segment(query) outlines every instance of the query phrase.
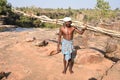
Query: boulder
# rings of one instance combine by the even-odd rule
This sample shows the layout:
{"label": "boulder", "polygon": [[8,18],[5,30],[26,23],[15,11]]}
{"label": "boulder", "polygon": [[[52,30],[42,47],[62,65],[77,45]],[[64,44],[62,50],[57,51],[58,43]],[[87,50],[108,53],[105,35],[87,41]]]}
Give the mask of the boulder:
{"label": "boulder", "polygon": [[92,64],[102,62],[104,58],[104,55],[98,51],[91,49],[80,49],[82,50],[78,50],[77,53],[75,60],[75,63],[80,64]]}
{"label": "boulder", "polygon": [[118,44],[117,40],[111,38],[109,39],[108,39],[106,47],[106,52],[109,53],[113,52],[117,50],[118,46],[117,44]]}
{"label": "boulder", "polygon": [[107,52],[106,51],[106,49],[108,38],[109,37],[102,35],[100,36],[99,34],[98,36],[96,32],[93,36],[90,36],[92,37],[88,40],[87,45],[88,47],[95,48],[103,53]]}
{"label": "boulder", "polygon": [[34,43],[35,46],[44,47],[42,46],[47,46],[48,44],[49,43],[45,40],[41,41],[38,41]]}
{"label": "boulder", "polygon": [[27,37],[25,41],[28,42],[32,42],[37,39],[34,37],[28,37],[28,39]]}
{"label": "boulder", "polygon": [[106,56],[113,58],[120,59],[120,47],[119,40],[111,39],[109,39],[109,40],[106,47]]}
{"label": "boulder", "polygon": [[56,49],[57,49],[57,47],[55,43],[51,43],[47,46],[46,47],[48,51],[46,52],[48,56],[50,56],[54,55],[58,53]]}
{"label": "boulder", "polygon": [[50,56],[54,55],[58,53],[56,50],[50,50],[48,53],[49,57]]}
{"label": "boulder", "polygon": [[7,78],[6,74],[4,73],[6,72],[0,72],[0,80],[5,77]]}
{"label": "boulder", "polygon": [[102,80],[120,80],[120,61],[119,61],[111,67],[107,72],[106,75],[105,74]]}

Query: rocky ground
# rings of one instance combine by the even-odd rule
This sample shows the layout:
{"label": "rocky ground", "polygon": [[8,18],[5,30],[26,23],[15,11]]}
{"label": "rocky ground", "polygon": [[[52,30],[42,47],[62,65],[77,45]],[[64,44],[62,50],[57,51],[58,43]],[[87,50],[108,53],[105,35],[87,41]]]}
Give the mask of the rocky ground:
{"label": "rocky ground", "polygon": [[[61,80],[61,79],[64,80],[120,80],[120,75],[119,77],[120,71],[120,62],[119,60],[117,61],[116,62],[107,57],[106,59],[105,54],[98,50],[98,48],[99,44],[101,44],[103,46],[99,41],[103,40],[106,41],[106,37],[104,38],[99,38],[96,40],[100,43],[98,44],[97,45],[93,42],[88,42],[92,47],[93,48],[87,47],[89,46],[85,47],[82,46],[83,44],[80,45],[80,43],[78,39],[82,40],[81,38],[76,35],[74,39],[75,39],[75,44],[73,45],[77,46],[77,53],[74,59],[75,62],[73,68],[74,73],[72,74],[70,74],[68,70],[66,74],[62,74],[63,66],[62,59],[62,55],[61,53],[57,54],[54,54],[55,49],[56,51],[57,40],[57,36],[56,34],[57,30],[51,29],[43,29],[37,28],[33,29],[29,29],[15,30],[13,29],[9,31],[1,32],[0,33],[0,71],[4,71],[7,76],[7,79],[5,77],[1,77],[1,80]],[[47,46],[43,46],[41,48],[39,44],[43,41],[43,40],[47,40],[48,44]],[[105,51],[103,47],[99,47],[100,49]],[[80,50],[79,46],[80,47],[82,48]],[[86,37],[83,38],[86,39]]]}

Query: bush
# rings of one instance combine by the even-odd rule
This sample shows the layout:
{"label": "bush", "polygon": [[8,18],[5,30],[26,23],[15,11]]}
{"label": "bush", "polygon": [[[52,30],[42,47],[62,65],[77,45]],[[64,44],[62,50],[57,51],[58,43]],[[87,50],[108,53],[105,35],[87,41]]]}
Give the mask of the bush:
{"label": "bush", "polygon": [[7,24],[10,25],[8,24],[12,25],[16,25],[16,20],[19,19],[20,15],[16,14],[12,12],[8,14],[10,15],[9,16],[5,18],[4,22],[6,23],[4,24]]}
{"label": "bush", "polygon": [[16,23],[18,26],[25,27],[33,27],[34,26],[33,23],[33,19],[25,16],[20,16],[20,17],[17,21],[16,19]]}
{"label": "bush", "polygon": [[0,3],[0,14],[5,15],[9,13],[10,11],[11,13],[11,9],[12,5],[9,3],[7,3],[7,0],[1,0]]}
{"label": "bush", "polygon": [[61,26],[57,24],[47,23],[42,23],[41,27],[46,28],[57,28]]}
{"label": "bush", "polygon": [[8,15],[10,16],[6,18],[5,21],[6,24],[15,25],[17,25],[21,27],[27,27],[27,28],[31,27],[35,27],[46,28],[56,28],[61,26],[57,24],[47,23],[42,23],[40,19],[37,19],[24,16],[19,14],[11,13]]}
{"label": "bush", "polygon": [[40,20],[41,19],[37,19],[33,21],[33,25],[36,27],[41,27],[42,23]]}

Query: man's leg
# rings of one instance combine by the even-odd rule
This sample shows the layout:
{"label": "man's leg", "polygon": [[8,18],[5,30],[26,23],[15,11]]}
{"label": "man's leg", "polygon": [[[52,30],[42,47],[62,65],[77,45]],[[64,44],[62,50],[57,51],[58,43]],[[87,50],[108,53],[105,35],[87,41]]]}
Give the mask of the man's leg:
{"label": "man's leg", "polygon": [[63,62],[64,68],[63,73],[66,74],[67,66],[66,64],[65,55],[63,55]]}
{"label": "man's leg", "polygon": [[72,57],[74,56],[71,54],[71,59],[69,61],[69,69],[70,73],[73,73],[72,67],[73,68],[74,61]]}
{"label": "man's leg", "polygon": [[74,62],[71,60],[70,59],[69,65],[69,69],[70,73],[73,73],[73,70],[72,70]]}

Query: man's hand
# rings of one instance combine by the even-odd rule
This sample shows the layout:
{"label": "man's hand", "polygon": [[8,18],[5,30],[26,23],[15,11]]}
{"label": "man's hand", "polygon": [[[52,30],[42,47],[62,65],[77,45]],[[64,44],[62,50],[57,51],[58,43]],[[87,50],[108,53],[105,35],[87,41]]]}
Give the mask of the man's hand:
{"label": "man's hand", "polygon": [[82,25],[86,27],[84,27],[85,31],[87,28],[87,24],[85,23]]}
{"label": "man's hand", "polygon": [[58,46],[57,51],[58,54],[59,52],[60,54],[61,50]]}

